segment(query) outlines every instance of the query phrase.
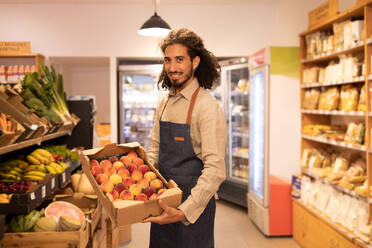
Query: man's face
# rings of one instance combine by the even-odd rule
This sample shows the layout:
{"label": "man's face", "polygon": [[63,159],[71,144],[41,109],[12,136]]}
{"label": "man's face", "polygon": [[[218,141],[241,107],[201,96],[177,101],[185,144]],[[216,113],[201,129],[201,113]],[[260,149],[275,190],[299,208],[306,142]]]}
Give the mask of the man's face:
{"label": "man's face", "polygon": [[173,88],[177,89],[181,89],[194,79],[194,72],[199,62],[195,63],[199,58],[196,56],[193,62],[188,54],[186,46],[179,44],[174,44],[169,46],[165,49],[164,56],[164,66],[166,73],[172,84]]}

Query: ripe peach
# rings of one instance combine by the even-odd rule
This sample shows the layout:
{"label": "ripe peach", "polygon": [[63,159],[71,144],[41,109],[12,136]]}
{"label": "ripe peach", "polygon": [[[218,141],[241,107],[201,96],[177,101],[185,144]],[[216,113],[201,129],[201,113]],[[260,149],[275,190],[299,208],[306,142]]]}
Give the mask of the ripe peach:
{"label": "ripe peach", "polygon": [[144,193],[141,193],[135,197],[135,200],[140,201],[144,201],[144,202],[148,200],[147,194],[146,196]]}
{"label": "ripe peach", "polygon": [[139,171],[137,170],[135,170],[133,171],[131,176],[133,180],[137,181],[137,182],[143,178],[143,174]]}
{"label": "ripe peach", "polygon": [[143,174],[144,174],[149,171],[150,171],[150,168],[146,165],[142,164],[144,165],[140,165],[138,168],[139,171]]}
{"label": "ripe peach", "polygon": [[159,195],[160,195],[167,190],[165,189],[167,188],[160,188],[157,193]]}
{"label": "ripe peach", "polygon": [[128,153],[127,156],[132,158],[132,161],[133,159],[138,157],[137,153],[133,151],[132,151]]}
{"label": "ripe peach", "polygon": [[115,156],[111,156],[109,159],[109,160],[113,165],[116,161],[120,160]]}
{"label": "ripe peach", "polygon": [[121,162],[126,166],[132,163],[132,158],[127,156],[122,156],[120,159]]}
{"label": "ripe peach", "polygon": [[104,175],[105,174],[109,176],[112,176],[110,175],[116,174],[116,170],[112,167],[108,168],[107,167],[104,171]]}
{"label": "ripe peach", "polygon": [[118,183],[117,186],[116,184],[114,189],[119,193],[119,194],[123,191],[128,189],[128,187],[123,184],[125,183],[120,182],[122,183]]}
{"label": "ripe peach", "polygon": [[95,166],[99,165],[99,162],[96,160],[94,159],[90,161],[90,167],[93,168],[91,167]]}
{"label": "ripe peach", "polygon": [[93,176],[96,176],[104,172],[103,168],[98,165],[93,165],[95,166],[91,167],[91,172]]}
{"label": "ripe peach", "polygon": [[123,178],[117,174],[114,174],[109,177],[110,182],[114,183],[112,184],[115,185],[122,182],[123,180]]}
{"label": "ripe peach", "polygon": [[130,164],[125,167],[131,172],[129,173],[133,173],[133,171],[137,169],[137,166],[133,164]]}
{"label": "ripe peach", "polygon": [[117,161],[113,163],[113,168],[117,169],[115,170],[118,171],[125,166],[124,165],[121,161]]}
{"label": "ripe peach", "polygon": [[138,157],[133,159],[133,164],[134,164],[138,167],[144,164],[144,161],[140,158]]}
{"label": "ripe peach", "polygon": [[105,170],[107,168],[111,168],[112,167],[112,163],[108,160],[103,160],[100,162],[100,166]]}
{"label": "ripe peach", "polygon": [[124,168],[122,168],[116,173],[123,178],[129,177],[130,175],[130,171],[129,173],[128,169]]}
{"label": "ripe peach", "polygon": [[162,188],[163,186],[163,184],[161,180],[156,178],[157,179],[155,179],[150,182],[150,186],[156,189]]}
{"label": "ripe peach", "polygon": [[137,184],[141,186],[141,188],[145,189],[146,188],[149,186],[149,181],[145,178],[140,179],[137,183]]}
{"label": "ripe peach", "polygon": [[132,200],[134,199],[134,195],[128,190],[125,190],[121,192],[120,195],[120,199],[125,200]]}
{"label": "ripe peach", "polygon": [[129,191],[133,193],[132,194],[136,196],[140,194],[142,192],[142,188],[137,184],[134,184],[129,187]]}
{"label": "ripe peach", "polygon": [[145,194],[149,197],[151,197],[151,195],[155,194],[156,191],[155,190],[153,187],[146,187],[144,190],[144,194]]}
{"label": "ripe peach", "polygon": [[125,186],[129,187],[134,184],[134,180],[130,177],[126,177],[128,178],[124,178],[123,183]]}
{"label": "ripe peach", "polygon": [[102,184],[107,181],[109,181],[109,179],[108,175],[101,173],[103,174],[99,174],[96,178],[96,181],[100,184]]}
{"label": "ripe peach", "polygon": [[150,171],[148,173],[147,171],[144,175],[144,177],[150,181],[150,182],[158,177],[156,175],[154,172]]}
{"label": "ripe peach", "polygon": [[115,189],[110,192],[106,193],[106,195],[111,195],[114,201],[115,200],[119,198],[119,194]]}
{"label": "ripe peach", "polygon": [[105,181],[107,182],[102,183],[100,187],[103,192],[108,193],[106,192],[110,192],[114,189],[114,185],[109,181]]}
{"label": "ripe peach", "polygon": [[155,194],[152,194],[149,198],[149,200],[153,200],[158,198],[159,195],[154,193]]}

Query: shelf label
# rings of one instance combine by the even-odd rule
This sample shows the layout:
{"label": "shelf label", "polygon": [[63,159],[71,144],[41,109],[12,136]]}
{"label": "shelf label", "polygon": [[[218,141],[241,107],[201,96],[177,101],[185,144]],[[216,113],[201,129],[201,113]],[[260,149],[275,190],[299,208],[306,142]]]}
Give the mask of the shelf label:
{"label": "shelf label", "polygon": [[42,199],[45,198],[46,194],[46,189],[45,184],[42,188]]}
{"label": "shelf label", "polygon": [[65,171],[62,175],[62,183],[64,183],[66,179],[66,176]]}
{"label": "shelf label", "polygon": [[51,189],[54,189],[55,185],[55,178],[53,178],[51,184]]}
{"label": "shelf label", "polygon": [[32,130],[36,130],[38,127],[38,125],[34,124],[32,125],[31,125],[30,129]]}
{"label": "shelf label", "polygon": [[35,193],[33,191],[30,195],[31,200],[34,200],[35,198]]}
{"label": "shelf label", "polygon": [[26,54],[30,54],[31,52],[30,46],[30,42],[0,42],[0,55],[11,55]]}
{"label": "shelf label", "polygon": [[308,20],[309,26],[310,27],[311,27],[317,24],[326,20],[331,17],[336,15],[338,11],[338,0],[327,0],[329,1],[321,5],[317,8],[309,12],[308,16],[309,22]]}

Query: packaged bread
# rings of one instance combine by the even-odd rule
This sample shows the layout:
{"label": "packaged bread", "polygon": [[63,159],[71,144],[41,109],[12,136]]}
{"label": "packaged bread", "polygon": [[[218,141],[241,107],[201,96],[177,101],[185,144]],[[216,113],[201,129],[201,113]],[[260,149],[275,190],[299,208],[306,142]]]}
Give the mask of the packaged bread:
{"label": "packaged bread", "polygon": [[320,91],[319,89],[312,89],[310,90],[306,90],[303,102],[303,107],[304,109],[308,109],[312,110],[317,109],[319,99]]}
{"label": "packaged bread", "polygon": [[350,165],[350,155],[348,154],[341,154],[343,155],[338,155],[333,165],[333,168],[332,173],[344,172],[347,171]]}
{"label": "packaged bread", "polygon": [[322,93],[320,94],[318,108],[320,110],[336,110],[338,106],[339,98],[339,91],[338,87],[331,87],[329,88],[323,89]]}
{"label": "packaged bread", "polygon": [[348,125],[347,130],[345,134],[344,142],[352,144],[356,144],[363,145],[364,143],[365,131],[365,127],[364,123],[360,123],[358,124],[353,122]]}
{"label": "packaged bread", "polygon": [[311,169],[316,168],[320,168],[324,159],[324,155],[321,152],[317,151],[313,153],[312,153],[308,164],[308,168]]}
{"label": "packaged bread", "polygon": [[359,100],[358,107],[358,111],[367,111],[366,94],[365,86],[361,87],[361,88]]}
{"label": "packaged bread", "polygon": [[358,88],[350,84],[346,85],[343,85],[341,88],[340,99],[339,110],[346,111],[353,111],[357,110],[359,99],[359,93]]}
{"label": "packaged bread", "polygon": [[301,160],[301,167],[304,168],[308,168],[308,166],[310,159],[312,155],[312,154],[316,152],[316,150],[312,148],[307,148],[309,149],[304,149]]}

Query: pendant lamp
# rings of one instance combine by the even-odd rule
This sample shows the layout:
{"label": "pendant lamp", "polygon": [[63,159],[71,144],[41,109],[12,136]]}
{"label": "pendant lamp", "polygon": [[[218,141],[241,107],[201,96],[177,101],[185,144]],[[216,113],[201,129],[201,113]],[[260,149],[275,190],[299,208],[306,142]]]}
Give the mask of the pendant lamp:
{"label": "pendant lamp", "polygon": [[157,3],[155,3],[159,0],[153,0],[154,5],[155,7],[155,11],[154,15],[149,18],[141,27],[138,31],[139,34],[144,36],[161,37],[166,36],[169,32],[171,28],[170,27],[157,13]]}

